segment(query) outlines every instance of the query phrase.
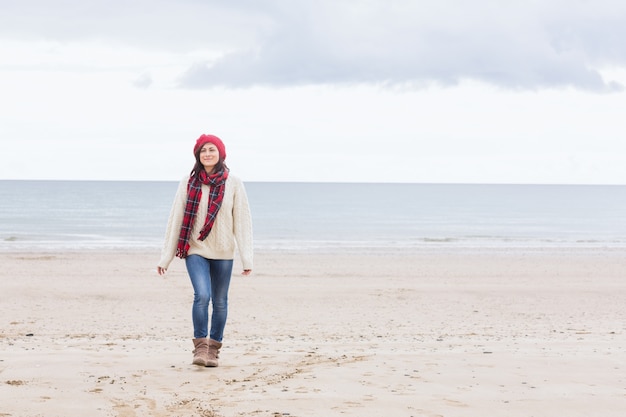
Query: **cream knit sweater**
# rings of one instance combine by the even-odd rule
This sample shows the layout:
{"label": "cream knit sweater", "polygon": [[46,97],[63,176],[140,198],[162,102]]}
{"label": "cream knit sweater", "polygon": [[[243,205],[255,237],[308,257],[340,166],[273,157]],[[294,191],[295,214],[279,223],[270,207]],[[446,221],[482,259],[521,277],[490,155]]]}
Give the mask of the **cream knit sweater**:
{"label": "cream knit sweater", "polygon": [[[230,174],[226,181],[223,202],[217,215],[212,229],[204,242],[197,239],[206,219],[208,207],[208,200],[210,189],[208,185],[202,185],[202,194],[189,241],[190,247],[188,255],[196,254],[208,259],[233,259],[237,249],[244,269],[252,269],[253,263],[252,219],[244,186],[241,180]],[[175,256],[187,198],[187,188],[188,176],[180,182],[171,210],[166,230],[163,248],[158,266],[167,269]]]}

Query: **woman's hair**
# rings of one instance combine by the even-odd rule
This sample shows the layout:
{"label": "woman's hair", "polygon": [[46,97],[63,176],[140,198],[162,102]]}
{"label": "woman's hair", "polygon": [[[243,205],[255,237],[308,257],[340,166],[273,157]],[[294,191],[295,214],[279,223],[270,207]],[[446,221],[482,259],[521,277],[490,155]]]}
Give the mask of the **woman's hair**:
{"label": "woman's hair", "polygon": [[[200,172],[204,170],[204,166],[200,160],[200,155],[201,149],[199,149],[195,155],[196,162],[193,168],[190,173],[190,177],[196,177]],[[212,171],[216,173],[227,169],[227,167],[220,155],[220,158]]]}

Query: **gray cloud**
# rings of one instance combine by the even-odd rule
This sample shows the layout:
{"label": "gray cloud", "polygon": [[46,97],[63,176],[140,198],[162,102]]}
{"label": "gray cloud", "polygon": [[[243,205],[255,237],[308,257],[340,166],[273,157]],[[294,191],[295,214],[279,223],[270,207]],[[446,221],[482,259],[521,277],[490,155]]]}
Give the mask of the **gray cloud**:
{"label": "gray cloud", "polygon": [[152,85],[153,81],[152,77],[149,73],[146,73],[142,74],[134,80],[133,80],[132,84],[137,88],[142,89],[147,89]]}
{"label": "gray cloud", "polygon": [[315,2],[315,9],[283,3],[288,9],[267,17],[274,19],[273,31],[264,34],[254,47],[238,50],[212,62],[197,62],[181,78],[181,87],[202,88],[215,86],[244,87],[255,85],[284,86],[305,84],[370,83],[393,85],[454,84],[464,79],[478,80],[507,88],[530,89],[571,86],[582,89],[601,91],[619,90],[622,86],[604,81],[599,71],[604,66],[623,66],[626,62],[626,49],[620,40],[626,35],[626,15],[624,7],[615,2],[552,2],[550,7],[523,2],[503,2],[506,6],[493,6],[494,2],[442,2],[437,7],[427,2],[398,1],[358,2]]}
{"label": "gray cloud", "polygon": [[256,0],[211,1],[189,0],[142,0],[127,2],[119,0],[82,2],[73,0],[51,2],[34,0],[4,5],[0,21],[0,36],[4,38],[71,40],[98,39],[140,47],[180,52],[195,51],[222,52],[218,60],[197,62],[179,77],[179,87],[192,89],[216,87],[244,88],[256,85],[275,86],[370,83],[393,86],[452,85],[466,79],[477,80],[506,88],[535,89],[571,86],[592,91],[612,91],[622,87],[602,79],[600,69],[626,66],[626,3],[615,0],[552,0],[546,3],[511,0],[506,2],[451,0],[430,1],[410,0]]}

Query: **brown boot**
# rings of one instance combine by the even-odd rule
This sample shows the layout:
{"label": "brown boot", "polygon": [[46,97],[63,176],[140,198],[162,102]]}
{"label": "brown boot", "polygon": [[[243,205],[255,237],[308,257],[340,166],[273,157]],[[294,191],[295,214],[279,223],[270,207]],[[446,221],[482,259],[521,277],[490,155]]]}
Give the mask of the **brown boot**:
{"label": "brown boot", "polygon": [[218,365],[219,351],[223,344],[214,340],[210,339],[208,343],[208,356],[207,361],[205,366],[210,367],[217,367]]}
{"label": "brown boot", "polygon": [[196,365],[203,366],[208,366],[209,356],[209,346],[208,342],[206,338],[197,338],[192,340],[195,348],[193,351],[194,356],[192,364]]}

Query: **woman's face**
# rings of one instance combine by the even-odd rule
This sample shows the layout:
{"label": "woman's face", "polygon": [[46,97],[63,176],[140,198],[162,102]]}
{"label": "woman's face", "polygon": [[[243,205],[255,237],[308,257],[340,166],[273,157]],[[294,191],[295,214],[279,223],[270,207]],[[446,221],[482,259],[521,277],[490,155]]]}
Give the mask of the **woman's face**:
{"label": "woman's face", "polygon": [[219,157],[220,157],[218,149],[215,145],[211,143],[206,143],[208,144],[203,145],[200,151],[199,157],[200,161],[208,173],[211,173],[214,168],[219,161]]}

